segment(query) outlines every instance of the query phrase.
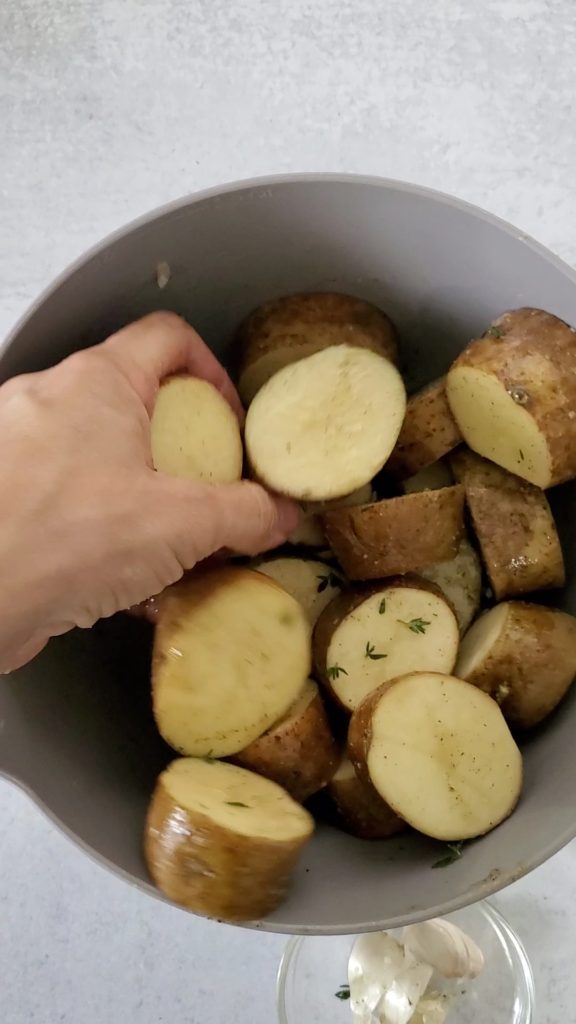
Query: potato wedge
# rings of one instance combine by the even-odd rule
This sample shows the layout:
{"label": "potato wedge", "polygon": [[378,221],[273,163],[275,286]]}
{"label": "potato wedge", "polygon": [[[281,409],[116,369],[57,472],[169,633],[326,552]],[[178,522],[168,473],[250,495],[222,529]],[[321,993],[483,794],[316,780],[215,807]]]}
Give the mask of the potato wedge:
{"label": "potato wedge", "polygon": [[254,564],[255,569],[273,579],[298,601],[303,608],[311,625],[313,627],[321,612],[340,591],[345,584],[342,575],[325,563],[317,560],[292,557],[271,557],[262,559]]}
{"label": "potato wedge", "polygon": [[454,478],[447,459],[441,459],[414,474],[403,481],[403,489],[406,494],[423,491],[440,489],[454,485]]}
{"label": "potato wedge", "polygon": [[333,510],[322,514],[321,522],[330,545],[347,576],[353,580],[366,580],[417,571],[432,565],[455,557],[464,534],[464,489],[459,485],[438,490],[418,492],[354,508]]}
{"label": "potato wedge", "polygon": [[335,808],[342,828],[356,837],[364,839],[385,839],[405,830],[406,825],[384,801],[371,785],[360,779],[348,757],[344,756],[337,771],[328,785],[328,793]]}
{"label": "potato wedge", "polygon": [[405,419],[396,444],[386,467],[391,473],[402,479],[410,477],[441,459],[461,443],[462,437],[447,401],[445,386],[445,378],[439,378],[408,399]]}
{"label": "potato wedge", "polygon": [[459,639],[459,629],[454,611],[438,587],[422,578],[405,576],[355,591],[344,592],[325,609],[317,622],[313,636],[314,661],[319,678],[345,710],[353,711],[369,693],[386,681],[409,672],[423,670],[451,672],[456,662]]}
{"label": "potato wedge", "polygon": [[447,396],[451,409],[466,442],[471,449],[540,488],[546,489],[576,476],[576,334],[573,329],[553,315],[538,309],[524,308],[505,313],[494,320],[482,338],[472,341],[455,362],[447,377]]}
{"label": "potato wedge", "polygon": [[367,349],[338,345],[310,356],[280,370],[261,389],[249,407],[245,430],[246,449],[250,464],[257,478],[271,489],[299,500],[328,500],[345,496],[369,482],[384,465],[397,439],[405,412],[405,389],[399,373],[389,360]]}
{"label": "potato wedge", "polygon": [[457,554],[453,559],[437,563],[421,570],[421,576],[437,585],[447,598],[453,607],[457,617],[461,633],[465,632],[479,610],[482,592],[482,569],[479,556],[465,537],[461,542]]}
{"label": "potato wedge", "polygon": [[151,443],[153,464],[156,469],[168,475],[213,483],[229,483],[241,479],[243,464],[243,448],[240,427],[236,416],[227,402],[214,386],[206,381],[189,375],[176,375],[166,380],[159,389],[151,420]]}
{"label": "potato wedge", "polygon": [[296,801],[303,802],[326,785],[334,774],[339,762],[339,752],[331,731],[325,709],[316,682],[308,680],[303,691],[283,719],[233,757],[234,762],[280,784]]}
{"label": "potato wedge", "polygon": [[448,841],[470,839],[490,831],[512,813],[520,796],[522,781],[522,758],[497,703],[476,688],[454,677],[430,672],[420,672],[407,675],[371,694],[352,715],[348,740],[348,753],[361,778],[366,778],[395,812],[415,829],[436,839]]}
{"label": "potato wedge", "polygon": [[240,767],[216,761],[210,762],[192,758],[182,758],[174,761],[159,777],[148,812],[145,835],[145,856],[152,879],[168,898],[197,913],[233,921],[253,920],[269,913],[281,902],[287,890],[292,872],[303,848],[313,834],[313,818],[283,790],[274,783]]}
{"label": "potato wedge", "polygon": [[563,586],[566,581],[563,554],[553,516],[546,495],[541,489],[474,453],[463,449],[453,455],[452,462],[454,473],[464,486],[473,525],[496,600],[548,588]]}
{"label": "potato wedge", "polygon": [[244,403],[248,406],[258,391],[277,371],[298,360],[331,346],[343,343],[369,349],[382,355],[396,363],[398,358],[396,332],[392,323],[384,313],[371,303],[346,295],[334,293],[310,293],[293,295],[276,299],[261,306],[248,316],[239,329],[238,339],[241,349],[241,364],[239,378],[239,392]]}
{"label": "potato wedge", "polygon": [[283,716],[302,691],[310,670],[310,627],[304,611],[296,600],[269,577],[245,568],[228,567],[194,575],[164,593],[155,633],[152,672],[154,714],[161,736],[178,752],[195,756],[226,756],[239,752]]}
{"label": "potato wedge", "polygon": [[288,539],[289,544],[314,548],[324,548],[327,543],[319,518],[320,514],[333,508],[352,507],[368,503],[373,500],[372,483],[368,483],[351,494],[331,501],[319,502],[305,502],[301,503],[302,516],[298,526]]}
{"label": "potato wedge", "polygon": [[516,729],[528,729],[538,724],[550,714],[566,694],[576,675],[576,618],[566,613],[530,603],[512,601],[497,605],[478,619],[465,636],[460,649],[456,670],[456,674],[492,696],[500,705],[505,718]]}

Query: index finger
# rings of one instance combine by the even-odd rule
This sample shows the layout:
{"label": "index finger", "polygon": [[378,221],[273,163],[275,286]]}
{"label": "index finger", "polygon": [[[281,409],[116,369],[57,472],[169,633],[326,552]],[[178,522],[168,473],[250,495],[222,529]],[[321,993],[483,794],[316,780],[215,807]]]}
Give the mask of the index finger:
{"label": "index finger", "polygon": [[228,374],[203,340],[187,322],[172,312],[163,311],[150,314],[126,326],[104,342],[102,348],[113,354],[129,377],[147,407],[151,412],[159,384],[165,377],[178,372],[186,371],[211,383],[227,400],[241,421],[244,417],[244,411],[239,396]]}

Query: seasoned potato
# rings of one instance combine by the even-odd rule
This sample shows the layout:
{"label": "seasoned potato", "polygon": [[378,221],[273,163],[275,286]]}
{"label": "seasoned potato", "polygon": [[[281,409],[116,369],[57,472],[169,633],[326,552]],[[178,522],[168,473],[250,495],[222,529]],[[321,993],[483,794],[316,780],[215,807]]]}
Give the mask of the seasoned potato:
{"label": "seasoned potato", "polygon": [[526,729],[536,725],[548,716],[566,694],[576,674],[576,618],[566,613],[529,603],[515,601],[500,604],[484,614],[471,628],[462,643],[455,673],[492,696],[500,705],[507,721],[515,728]]}
{"label": "seasoned potato", "polygon": [[316,683],[309,679],[302,693],[283,719],[234,757],[234,762],[252,770],[284,787],[294,799],[303,802],[326,785],[332,777],[338,765],[339,759],[338,748],[332,735],[324,706]]}
{"label": "seasoned potato", "polygon": [[538,309],[525,308],[505,313],[494,320],[483,337],[472,342],[455,362],[447,377],[447,395],[451,409],[465,440],[471,449],[540,488],[547,488],[576,477],[576,335],[573,329],[553,315]]}
{"label": "seasoned potato", "polygon": [[454,478],[447,459],[441,459],[414,474],[403,481],[403,490],[406,494],[423,491],[431,490],[435,490],[448,487],[454,484]]}
{"label": "seasoned potato", "polygon": [[469,451],[462,450],[454,455],[452,461],[454,473],[464,486],[474,529],[479,542],[490,581],[496,600],[547,588],[563,586],[565,579],[563,554],[550,506],[542,490]]}
{"label": "seasoned potato", "polygon": [[361,839],[384,839],[394,835],[405,829],[406,825],[384,801],[369,783],[360,780],[349,758],[345,755],[338,769],[328,786],[328,792],[338,815],[338,820],[344,830]]}
{"label": "seasoned potato", "polygon": [[373,491],[371,482],[356,490],[351,494],[331,501],[319,502],[301,502],[302,516],[297,528],[289,537],[289,543],[306,547],[319,548],[326,547],[327,542],[319,518],[321,513],[334,508],[349,507],[357,506],[371,502],[373,498]]}
{"label": "seasoned potato", "polygon": [[355,508],[340,509],[323,513],[321,520],[328,541],[348,577],[353,580],[365,580],[412,572],[455,557],[464,533],[464,489],[457,485],[433,491],[418,492],[369,504]]}
{"label": "seasoned potato", "polygon": [[293,295],[274,300],[259,307],[249,315],[240,328],[238,338],[241,349],[241,366],[239,378],[239,392],[245,404],[249,405],[257,392],[277,371],[298,360],[333,345],[344,344],[367,348],[397,363],[397,343],[395,329],[388,317],[372,304],[351,296],[333,293],[311,293]]}
{"label": "seasoned potato", "polygon": [[305,612],[297,601],[268,576],[245,568],[227,567],[203,573],[199,572],[164,593],[155,634],[152,672],[154,713],[158,728],[166,742],[182,754],[225,756],[239,752],[282,717],[300,694],[310,672],[310,628]]}
{"label": "seasoned potato", "polygon": [[340,591],[344,583],[342,576],[326,563],[317,560],[291,557],[267,557],[255,563],[254,568],[273,579],[301,604],[312,626],[314,625],[321,612]]}
{"label": "seasoned potato", "polygon": [[198,378],[186,375],[178,375],[167,379],[159,389],[151,420],[151,443],[153,463],[156,469],[169,475],[212,483],[230,483],[242,478],[243,448],[239,424],[236,416],[227,402],[212,384]]}
{"label": "seasoned potato", "polygon": [[403,677],[373,693],[359,706],[352,716],[348,738],[349,755],[360,777],[366,779],[397,814],[415,829],[436,839],[448,841],[470,839],[490,831],[511,814],[520,796],[522,781],[522,758],[496,702],[476,688],[453,677],[432,672],[417,672]]}
{"label": "seasoned potato", "polygon": [[344,592],[325,609],[317,622],[313,636],[314,661],[319,678],[343,708],[352,712],[369,693],[386,681],[408,672],[428,669],[432,671],[451,672],[456,662],[459,639],[459,629],[454,611],[438,587],[419,577],[404,576],[355,591]]}
{"label": "seasoned potato", "polygon": [[314,825],[312,817],[282,789],[274,783],[240,767],[216,761],[182,758],[173,762],[159,777],[148,813],[145,836],[145,856],[150,873],[158,886],[167,897],[195,912],[232,921],[252,920],[268,914],[281,902],[287,890],[292,872],[303,848],[312,835]]}
{"label": "seasoned potato", "polygon": [[456,614],[461,632],[467,629],[480,607],[482,588],[482,570],[480,560],[475,550],[465,537],[461,542],[456,556],[452,559],[438,563],[421,570],[421,575],[438,586],[450,602]]}
{"label": "seasoned potato", "polygon": [[384,465],[396,441],[405,411],[405,389],[399,373],[389,360],[365,348],[340,345],[314,354],[280,370],[261,389],[251,404],[246,418],[245,437],[248,459],[257,478],[271,489],[299,500],[321,501],[342,497],[371,481]]}
{"label": "seasoned potato", "polygon": [[402,479],[410,477],[441,459],[459,444],[462,438],[447,401],[445,387],[445,377],[431,383],[409,399],[407,406],[405,419],[395,447],[387,464],[387,470]]}

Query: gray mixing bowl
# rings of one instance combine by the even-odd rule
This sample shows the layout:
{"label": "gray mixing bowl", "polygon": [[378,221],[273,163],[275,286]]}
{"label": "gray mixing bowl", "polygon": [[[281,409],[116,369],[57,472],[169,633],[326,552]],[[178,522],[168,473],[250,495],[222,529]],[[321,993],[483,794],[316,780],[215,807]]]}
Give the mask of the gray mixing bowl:
{"label": "gray mixing bowl", "polygon": [[[57,280],[14,331],[0,360],[0,378],[50,365],[74,349],[96,342],[124,323],[153,309],[168,307],[188,317],[220,356],[227,358],[235,326],[247,311],[267,298],[298,290],[326,289],[346,291],[376,302],[389,312],[399,327],[409,385],[414,386],[443,372],[460,349],[502,310],[523,305],[542,307],[576,324],[576,274],[523,234],[491,216],[447,196],[399,183],[355,177],[312,175],[242,183],[189,198],[148,216],[104,242]],[[153,894],[141,852],[145,807],[156,776],[171,755],[155,732],[150,711],[146,626],[119,617],[60,639],[26,669],[0,682],[0,772],[25,789],[62,829],[103,864]],[[524,795],[515,815],[494,832],[468,847],[460,861],[438,871],[431,866],[444,854],[440,845],[414,837],[369,844],[321,825],[302,862],[289,898],[271,917],[255,926],[274,931],[313,933],[348,933],[398,925],[448,912],[487,896],[539,865],[576,834],[576,691],[546,725],[525,744],[526,772]],[[576,506],[573,487],[553,494],[571,579],[563,595],[563,606],[576,613],[575,546],[570,535]],[[167,261],[172,275],[165,290],[157,288],[157,262]]]}

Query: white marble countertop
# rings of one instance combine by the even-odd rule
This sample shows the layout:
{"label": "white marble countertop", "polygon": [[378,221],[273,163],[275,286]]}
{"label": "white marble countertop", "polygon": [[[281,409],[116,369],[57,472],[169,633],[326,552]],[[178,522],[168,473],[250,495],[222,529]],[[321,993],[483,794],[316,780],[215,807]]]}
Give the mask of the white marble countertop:
{"label": "white marble countertop", "polygon": [[[576,9],[570,0],[444,0],[315,0],[123,0],[3,0],[0,12],[0,338],[57,271],[104,234],[151,207],[198,188],[249,175],[298,170],[340,170],[397,177],[443,189],[481,205],[522,227],[576,265],[576,169],[575,94]],[[0,1018],[3,1024],[225,1024],[273,1024],[274,974],[284,940],[206,923],[144,897],[86,859],[15,789],[0,783]],[[537,1024],[564,1024],[575,1019],[576,844],[496,900],[523,937],[534,964],[538,999]],[[217,979],[223,964],[227,967],[226,984]]]}

